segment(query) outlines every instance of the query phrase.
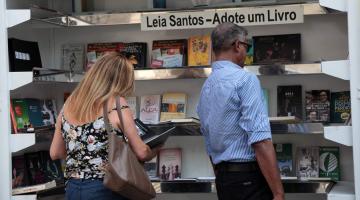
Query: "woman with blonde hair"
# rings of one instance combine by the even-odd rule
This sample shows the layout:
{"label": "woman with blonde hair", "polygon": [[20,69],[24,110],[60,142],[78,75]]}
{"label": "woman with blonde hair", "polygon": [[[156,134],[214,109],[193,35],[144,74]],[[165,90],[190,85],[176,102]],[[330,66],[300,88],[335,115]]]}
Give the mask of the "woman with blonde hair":
{"label": "woman with blonde hair", "polygon": [[[54,137],[50,149],[50,155],[52,159],[66,159],[65,175],[66,182],[66,199],[70,200],[74,199],[78,200],[99,199],[103,200],[112,199],[126,199],[104,187],[103,182],[103,178],[105,174],[104,169],[108,159],[107,147],[108,143],[107,138],[108,134],[106,130],[103,115],[108,115],[110,123],[119,135],[125,134],[132,149],[137,157],[141,161],[147,161],[152,159],[157,153],[160,148],[151,149],[142,141],[138,134],[134,123],[133,116],[124,97],[128,96],[133,92],[134,84],[134,75],[133,66],[128,59],[117,53],[109,53],[99,59],[85,75],[83,79],[75,89],[65,103],[57,119]],[[120,96],[120,102],[124,127],[121,127],[121,123],[116,111],[116,102],[115,98]],[[109,111],[108,113],[103,113],[103,106],[106,105]]]}

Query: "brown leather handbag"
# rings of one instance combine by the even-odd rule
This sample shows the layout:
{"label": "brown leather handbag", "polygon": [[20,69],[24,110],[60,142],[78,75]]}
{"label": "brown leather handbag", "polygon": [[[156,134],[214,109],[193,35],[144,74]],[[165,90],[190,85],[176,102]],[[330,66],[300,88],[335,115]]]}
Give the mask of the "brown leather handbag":
{"label": "brown leather handbag", "polygon": [[[105,103],[103,109],[105,125],[108,135],[108,140],[109,144],[108,149],[108,163],[105,174],[104,178],[103,183],[106,187],[119,194],[123,196],[132,200],[148,200],[153,198],[157,195],[147,174],[144,169],[143,165],[139,162],[136,156],[132,150],[130,146],[123,137],[117,136],[109,122],[107,108],[107,103]],[[124,126],[122,115],[120,101],[120,97],[116,97],[116,104],[117,112],[123,128]]]}

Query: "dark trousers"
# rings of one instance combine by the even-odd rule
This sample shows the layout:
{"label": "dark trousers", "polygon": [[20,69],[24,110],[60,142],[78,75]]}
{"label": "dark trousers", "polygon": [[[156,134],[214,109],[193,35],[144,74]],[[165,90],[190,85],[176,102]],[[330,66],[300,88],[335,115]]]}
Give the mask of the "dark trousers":
{"label": "dark trousers", "polygon": [[229,171],[225,169],[219,168],[215,168],[216,179],[216,183],[217,195],[219,200],[273,200],[273,195],[264,177],[259,169],[254,169],[241,171],[231,170]]}

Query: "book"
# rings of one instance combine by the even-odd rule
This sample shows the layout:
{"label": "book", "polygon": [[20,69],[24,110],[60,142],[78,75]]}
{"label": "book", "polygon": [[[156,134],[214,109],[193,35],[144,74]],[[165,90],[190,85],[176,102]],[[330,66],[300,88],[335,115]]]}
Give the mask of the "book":
{"label": "book", "polygon": [[35,67],[41,68],[42,66],[41,58],[40,53],[39,47],[37,42],[21,40],[13,38],[9,38],[8,41],[9,66],[11,72],[26,71],[31,71]]}
{"label": "book", "polygon": [[126,100],[129,107],[133,115],[134,120],[136,118],[138,118],[137,113],[137,98],[135,97],[126,97]]}
{"label": "book", "polygon": [[247,52],[246,57],[244,63],[244,65],[252,65],[253,63],[254,55],[253,57],[254,53],[254,46],[253,41],[251,38],[249,41],[250,45],[251,43],[252,45]]}
{"label": "book", "polygon": [[330,121],[333,123],[344,123],[349,119],[351,112],[351,106],[350,91],[344,91],[342,92],[335,92],[331,93],[330,110]]}
{"label": "book", "polygon": [[144,68],[146,67],[147,55],[147,43],[138,42],[134,42],[132,43],[118,43],[118,47],[117,51],[123,54],[131,61],[134,66],[134,68]]}
{"label": "book", "polygon": [[274,144],[278,165],[280,171],[280,175],[283,177],[289,177],[293,175],[293,165],[292,144]]}
{"label": "book", "polygon": [[108,52],[117,52],[119,48],[118,47],[118,43],[91,43],[87,45],[87,52],[86,57],[87,55],[87,61],[85,69],[85,71],[87,71],[93,66],[97,59],[104,55]]}
{"label": "book", "polygon": [[179,178],[181,178],[181,149],[179,148],[170,148],[166,149],[161,149],[159,153],[159,175],[161,180],[167,180],[165,181],[173,180]]}
{"label": "book", "polygon": [[134,120],[137,130],[138,130],[138,134],[141,138],[145,144],[146,144],[151,148],[153,148],[157,146],[165,143],[168,137],[172,134],[175,129],[175,127],[171,125],[170,125],[164,129],[154,129],[157,130],[156,132],[148,127],[147,125],[142,122],[138,119],[136,119]]}
{"label": "book", "polygon": [[51,99],[41,100],[42,115],[43,123],[44,126],[53,125],[56,123],[57,113],[56,104],[55,100]]}
{"label": "book", "polygon": [[302,86],[300,85],[293,85],[289,86],[278,86],[277,89],[277,116],[294,116],[300,119],[302,119],[302,112],[303,108],[302,103]]}
{"label": "book", "polygon": [[14,112],[15,119],[17,124],[17,128],[19,129],[28,128],[30,127],[30,121],[29,117],[27,101],[24,99],[12,99],[12,104]]}
{"label": "book", "polygon": [[25,160],[24,156],[16,156],[12,158],[12,188],[23,187],[28,185],[28,177],[25,164]]}
{"label": "book", "polygon": [[16,134],[18,133],[18,128],[14,112],[13,108],[12,101],[10,101],[10,116],[11,120],[12,128],[13,133]]}
{"label": "book", "polygon": [[314,178],[318,178],[319,176],[319,147],[297,147],[296,152],[296,170],[297,176],[301,179]]}
{"label": "book", "polygon": [[257,36],[253,37],[254,51],[254,64],[276,64],[295,63],[301,61],[301,34],[287,34],[285,35],[277,35],[261,36]]}
{"label": "book", "polygon": [[69,70],[75,72],[80,72],[84,71],[84,56],[85,52],[84,45],[82,44],[65,44],[61,46],[62,52],[62,63],[61,65],[63,70]]}
{"label": "book", "polygon": [[63,173],[60,160],[52,160],[50,157],[49,151],[41,151],[39,153],[40,155],[40,159],[41,169],[44,173],[45,178],[45,182],[48,182],[54,180],[63,180],[64,176],[64,173]]}
{"label": "book", "polygon": [[28,175],[29,185],[33,185],[42,184],[46,182],[44,170],[43,172],[42,167],[41,158],[39,152],[35,152],[33,153],[28,153],[24,155],[25,157],[25,161],[27,173]]}
{"label": "book", "polygon": [[39,127],[44,125],[43,123],[41,103],[40,100],[36,99],[24,99],[27,103],[28,109],[28,113],[30,122],[33,127]]}
{"label": "book", "polygon": [[160,117],[160,121],[168,121],[174,119],[184,119],[186,115],[186,109],[187,95],[184,93],[165,93],[162,95],[161,112]]}
{"label": "book", "polygon": [[264,88],[262,88],[263,97],[263,101],[266,107],[266,110],[268,114],[269,112],[269,90]]}
{"label": "book", "polygon": [[33,185],[30,186],[17,188],[12,190],[12,195],[17,195],[21,194],[32,193],[44,190],[50,189],[56,187],[56,181],[52,181],[45,183],[41,184]]}
{"label": "book", "polygon": [[319,177],[324,178],[330,178],[335,181],[339,181],[340,179],[340,162],[339,151],[339,147],[320,147],[320,160],[319,167],[320,171],[319,172]]}
{"label": "book", "polygon": [[146,124],[157,124],[159,123],[160,115],[160,110],[161,96],[159,95],[147,95],[145,96],[141,96],[140,109],[140,120]]}
{"label": "book", "polygon": [[181,39],[177,40],[161,40],[153,41],[152,50],[151,64],[151,68],[174,67],[179,67],[186,66],[187,44],[187,40],[185,39]]}
{"label": "book", "polygon": [[157,174],[157,162],[158,164],[157,160],[157,156],[156,155],[153,159],[144,163],[144,168],[150,179],[156,179],[158,177]]}
{"label": "book", "polygon": [[211,44],[211,39],[210,35],[205,35],[203,36],[194,36],[189,38],[188,41],[188,66],[207,66],[211,64],[212,54],[211,56],[212,51]]}
{"label": "book", "polygon": [[305,92],[306,96],[305,100],[306,104],[305,108],[306,114],[306,121],[311,122],[330,122],[330,91],[328,90],[313,90],[311,91],[307,91]]}

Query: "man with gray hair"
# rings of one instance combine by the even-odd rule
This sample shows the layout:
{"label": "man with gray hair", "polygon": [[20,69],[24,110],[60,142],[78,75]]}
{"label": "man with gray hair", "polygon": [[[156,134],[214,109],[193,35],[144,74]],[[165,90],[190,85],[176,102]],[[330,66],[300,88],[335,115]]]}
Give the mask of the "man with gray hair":
{"label": "man with gray hair", "polygon": [[212,64],[212,72],[204,84],[201,93],[201,95],[197,110],[201,123],[201,131],[205,138],[207,151],[213,164],[214,170],[216,177],[216,186],[219,200],[284,200],[284,194],[274,149],[271,139],[271,133],[268,116],[263,100],[262,90],[259,81],[255,75],[244,70],[243,67],[247,49],[251,46],[246,41],[247,31],[243,28],[237,25],[230,23],[224,23],[217,26],[212,33],[212,46],[215,56],[215,60]]}

